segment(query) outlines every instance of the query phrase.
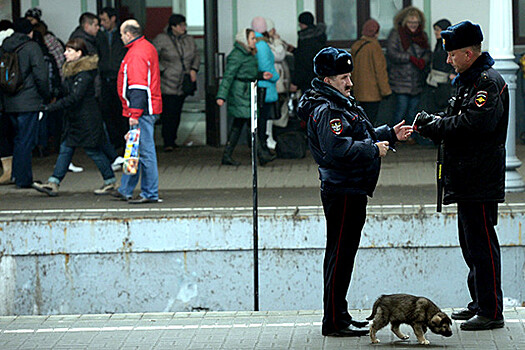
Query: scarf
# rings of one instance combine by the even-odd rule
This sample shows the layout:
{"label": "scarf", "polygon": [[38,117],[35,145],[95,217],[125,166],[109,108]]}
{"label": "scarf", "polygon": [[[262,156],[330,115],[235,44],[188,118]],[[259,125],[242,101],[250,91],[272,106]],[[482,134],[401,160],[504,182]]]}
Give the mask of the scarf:
{"label": "scarf", "polygon": [[416,31],[412,32],[405,26],[398,26],[398,30],[400,37],[402,46],[405,51],[407,51],[413,41],[415,43],[424,49],[428,49],[429,45],[427,40],[422,29],[421,25],[419,25]]}

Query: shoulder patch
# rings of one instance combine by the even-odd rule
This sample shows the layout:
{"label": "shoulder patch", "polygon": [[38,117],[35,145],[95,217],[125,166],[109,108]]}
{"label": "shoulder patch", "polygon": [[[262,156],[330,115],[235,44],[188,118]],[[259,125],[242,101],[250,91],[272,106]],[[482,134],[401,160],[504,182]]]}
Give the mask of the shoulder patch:
{"label": "shoulder patch", "polygon": [[341,134],[343,130],[343,127],[342,122],[340,118],[335,118],[330,120],[330,126],[333,133],[337,135]]}
{"label": "shoulder patch", "polygon": [[483,91],[478,91],[475,97],[475,103],[477,107],[481,107],[486,103],[487,99],[487,92],[482,90]]}

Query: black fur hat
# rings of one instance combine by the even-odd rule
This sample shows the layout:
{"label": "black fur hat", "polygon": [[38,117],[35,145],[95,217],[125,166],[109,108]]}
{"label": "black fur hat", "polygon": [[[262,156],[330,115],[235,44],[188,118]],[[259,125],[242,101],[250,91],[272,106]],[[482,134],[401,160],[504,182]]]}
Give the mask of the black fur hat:
{"label": "black fur hat", "polygon": [[449,27],[445,30],[441,32],[441,36],[443,39],[443,46],[446,51],[451,51],[474,45],[480,44],[483,40],[483,35],[480,26],[469,21],[464,21]]}
{"label": "black fur hat", "polygon": [[338,75],[347,73],[352,72],[353,68],[353,63],[351,54],[344,50],[331,47],[328,47],[321,50],[314,58],[314,70],[315,74],[321,77],[326,77]]}

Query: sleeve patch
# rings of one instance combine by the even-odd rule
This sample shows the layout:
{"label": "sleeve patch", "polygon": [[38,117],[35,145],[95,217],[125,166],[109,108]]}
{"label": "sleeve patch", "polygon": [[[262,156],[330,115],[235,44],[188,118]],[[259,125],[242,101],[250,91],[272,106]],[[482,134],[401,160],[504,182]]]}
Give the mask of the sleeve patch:
{"label": "sleeve patch", "polygon": [[330,120],[330,126],[333,133],[337,135],[341,134],[343,130],[343,127],[342,122],[340,118],[335,118]]}
{"label": "sleeve patch", "polygon": [[481,107],[486,103],[487,99],[487,95],[488,95],[486,91],[478,91],[475,97],[475,103],[477,107]]}

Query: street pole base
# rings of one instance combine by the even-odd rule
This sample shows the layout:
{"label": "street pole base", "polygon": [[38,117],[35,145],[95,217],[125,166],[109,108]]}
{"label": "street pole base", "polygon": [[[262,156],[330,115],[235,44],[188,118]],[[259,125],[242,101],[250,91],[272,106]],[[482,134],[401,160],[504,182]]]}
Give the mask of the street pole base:
{"label": "street pole base", "polygon": [[521,192],[525,191],[525,184],[519,173],[515,170],[507,170],[506,172],[505,185],[505,192]]}

